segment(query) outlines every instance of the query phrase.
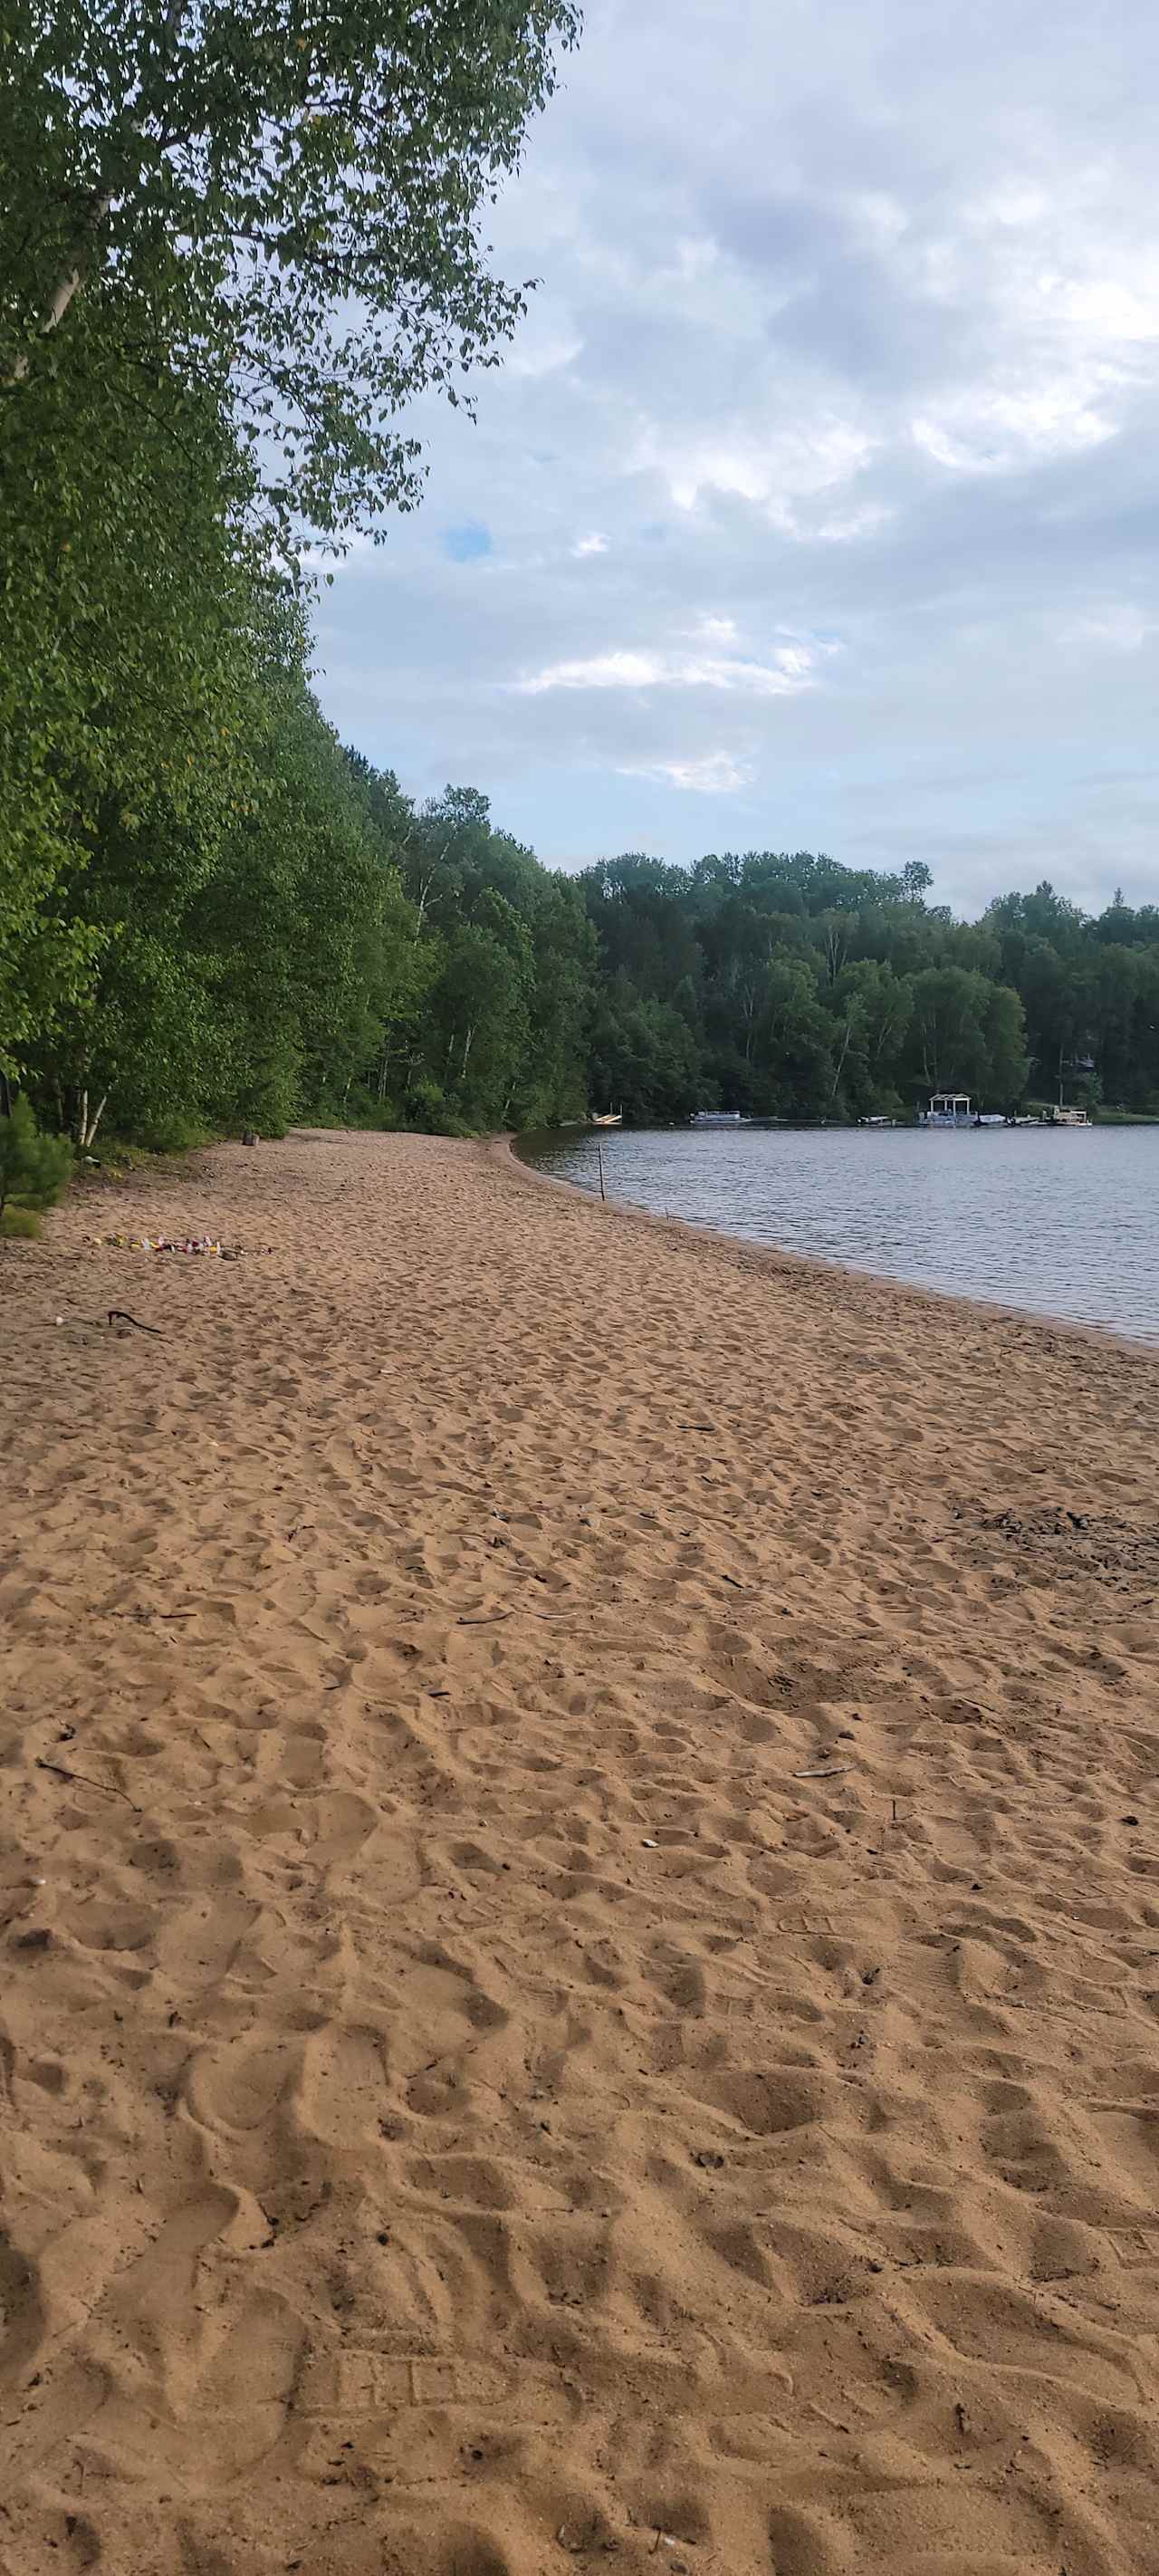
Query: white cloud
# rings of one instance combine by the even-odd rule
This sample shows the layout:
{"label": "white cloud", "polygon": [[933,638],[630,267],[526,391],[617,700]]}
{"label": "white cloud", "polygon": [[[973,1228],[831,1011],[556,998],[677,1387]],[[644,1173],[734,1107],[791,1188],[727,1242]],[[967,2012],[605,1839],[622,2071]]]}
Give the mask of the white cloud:
{"label": "white cloud", "polygon": [[849,192],[842,200],[844,210],[859,234],[881,249],[894,249],[910,228],[911,213],[897,197],[882,189]]}
{"label": "white cloud", "polygon": [[831,645],[798,642],[778,647],[767,660],[642,649],[620,649],[553,663],[508,685],[519,695],[540,695],[557,690],[601,690],[700,689],[769,697],[791,695],[816,684],[818,663],[837,649]]}
{"label": "white cloud", "polygon": [[359,557],[371,557],[374,552],[373,540],[369,534],[356,531],[342,538],[341,543],[305,545],[299,549],[298,559],[309,572],[333,570],[337,562]]}
{"label": "white cloud", "polygon": [[558,662],[508,685],[516,694],[535,695],[558,689],[643,689],[659,685],[663,677],[663,660],[654,652],[621,650],[585,658]]}
{"label": "white cloud", "polygon": [[1089,400],[1090,386],[1077,379],[1040,383],[1016,390],[969,393],[947,403],[940,413],[917,417],[912,425],[915,444],[946,469],[966,474],[999,474],[1063,458],[1101,444],[1115,435],[1115,420]]}
{"label": "white cloud", "polygon": [[738,759],[725,751],[685,759],[662,760],[640,763],[624,762],[617,764],[620,774],[645,779],[680,790],[708,794],[734,794],[750,784],[754,775],[753,762]]}
{"label": "white cloud", "polygon": [[532,379],[544,377],[571,365],[582,354],[583,336],[570,309],[542,290],[531,299],[528,313],[505,360],[506,370],[515,378]]}
{"label": "white cloud", "polygon": [[895,512],[883,503],[867,503],[822,519],[809,528],[798,526],[795,532],[801,541],[808,539],[827,545],[854,543],[859,539],[879,534],[894,518]]}
{"label": "white cloud", "polygon": [[572,554],[577,560],[606,554],[609,549],[609,538],[601,532],[593,532],[578,539],[571,548]]}
{"label": "white cloud", "polygon": [[1074,618],[1066,623],[1061,630],[1061,641],[1083,648],[1094,646],[1122,653],[1136,653],[1159,632],[1159,622],[1132,604],[1111,602],[1098,609]]}
{"label": "white cloud", "polygon": [[714,494],[736,497],[768,510],[775,523],[786,524],[791,516],[791,503],[848,484],[867,465],[874,449],[871,437],[853,422],[834,419],[753,432],[733,428],[681,440],[653,425],[641,434],[638,450],[639,464],[662,475],[676,508],[691,513],[703,497]]}

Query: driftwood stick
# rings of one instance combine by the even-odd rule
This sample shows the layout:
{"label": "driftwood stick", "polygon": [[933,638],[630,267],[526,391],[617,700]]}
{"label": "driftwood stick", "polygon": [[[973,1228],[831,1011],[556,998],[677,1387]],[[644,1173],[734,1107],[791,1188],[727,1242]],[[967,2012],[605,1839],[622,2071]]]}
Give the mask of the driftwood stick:
{"label": "driftwood stick", "polygon": [[142,1810],[124,1791],[115,1785],[101,1782],[90,1775],[79,1773],[44,1757],[36,1757],[36,1767],[60,1777],[67,1782],[88,1785],[103,1793],[119,1798],[131,1808],[134,1813],[140,1814]]}

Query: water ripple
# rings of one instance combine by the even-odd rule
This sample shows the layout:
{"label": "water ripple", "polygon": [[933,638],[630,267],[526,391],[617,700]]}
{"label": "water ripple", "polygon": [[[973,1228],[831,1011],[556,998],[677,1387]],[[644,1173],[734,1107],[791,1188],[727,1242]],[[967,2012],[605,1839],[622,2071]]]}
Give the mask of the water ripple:
{"label": "water ripple", "polygon": [[[1159,1127],[1048,1130],[880,1131],[745,1128],[736,1130],[612,1131],[601,1139],[608,1194],[746,1239],[940,1290],[1107,1329],[1159,1347]],[[520,1150],[537,1168],[598,1190],[597,1138],[584,1130],[524,1140]]]}

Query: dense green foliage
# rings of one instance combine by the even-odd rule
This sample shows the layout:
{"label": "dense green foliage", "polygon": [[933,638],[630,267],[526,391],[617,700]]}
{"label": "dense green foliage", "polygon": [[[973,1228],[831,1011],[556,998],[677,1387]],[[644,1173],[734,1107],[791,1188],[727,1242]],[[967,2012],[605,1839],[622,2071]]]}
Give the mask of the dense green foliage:
{"label": "dense green foliage", "polygon": [[1092,921],[1046,885],[994,901],[978,923],[964,924],[928,902],[930,871],[913,864],[899,875],[846,870],[823,856],[753,853],[708,857],[688,871],[634,856],[588,870],[580,882],[598,938],[600,967],[591,1056],[595,1091],[636,1120],[667,1119],[709,1106],[789,1119],[908,1115],[935,1088],[960,1087],[994,1110],[1013,1109],[1026,1099],[1159,1110],[1159,907],[1133,911],[1119,899]]}
{"label": "dense green foliage", "polygon": [[416,499],[418,446],[397,427],[402,407],[424,386],[442,387],[454,402],[465,371],[494,359],[524,309],[524,293],[493,276],[481,228],[502,179],[517,163],[527,120],[555,86],[557,49],[576,40],[575,0],[344,0],[0,0],[0,208],[0,385],[34,381],[51,367],[85,311],[98,353],[81,430],[117,472],[153,404],[158,380],[175,374],[228,417],[277,524],[335,531]]}
{"label": "dense green foliage", "polygon": [[1028,1099],[1159,1110],[1159,910],[1114,904],[1091,920],[1046,887],[1000,899],[969,925],[928,904],[922,879],[852,872],[809,854],[709,858],[688,871],[633,856],[567,878],[491,824],[485,798],[459,788],[417,810],[393,778],[339,747],[304,686],[282,619],[247,635],[249,686],[220,745],[204,741],[190,787],[182,759],[139,787],[137,806],[97,793],[84,845],[55,873],[50,931],[30,952],[69,961],[38,1027],[35,1005],[52,980],[29,968],[19,992],[21,1039],[6,1057],[39,1106],[84,1141],[106,1099],[118,1130],[162,1144],[194,1130],[255,1126],[269,1134],[300,1117],[425,1127],[456,1133],[555,1123],[615,1105],[633,1122],[669,1122],[708,1106],[797,1120],[909,1115],[932,1088],[967,1088],[981,1106],[1012,1110]]}
{"label": "dense green foliage", "polygon": [[72,1159],[67,1140],[39,1133],[28,1100],[18,1097],[8,1116],[0,1119],[0,1232],[35,1233],[39,1215],[59,1199],[71,1170]]}
{"label": "dense green foliage", "polygon": [[477,797],[416,818],[394,787],[346,760],[311,699],[299,538],[329,541],[417,498],[420,453],[399,418],[417,390],[440,386],[453,403],[470,368],[494,363],[524,307],[524,288],[496,278],[483,232],[487,211],[579,25],[573,0],[271,0],[0,0],[0,602],[0,1079],[86,1147],[106,1116],[123,1133],[165,1143],[210,1128],[346,1113],[474,1126],[579,1104],[591,939],[581,901],[490,828]]}

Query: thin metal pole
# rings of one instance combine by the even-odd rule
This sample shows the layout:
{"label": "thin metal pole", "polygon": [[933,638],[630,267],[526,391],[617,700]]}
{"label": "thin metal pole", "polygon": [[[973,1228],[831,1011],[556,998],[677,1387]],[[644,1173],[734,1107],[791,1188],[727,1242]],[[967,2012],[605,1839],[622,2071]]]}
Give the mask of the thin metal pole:
{"label": "thin metal pole", "polygon": [[601,1200],[606,1202],[606,1195],[602,1154],[602,1141],[597,1138],[597,1150],[599,1167],[600,1187]]}

